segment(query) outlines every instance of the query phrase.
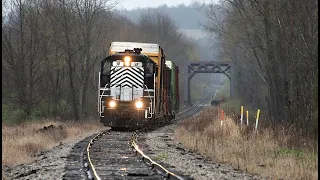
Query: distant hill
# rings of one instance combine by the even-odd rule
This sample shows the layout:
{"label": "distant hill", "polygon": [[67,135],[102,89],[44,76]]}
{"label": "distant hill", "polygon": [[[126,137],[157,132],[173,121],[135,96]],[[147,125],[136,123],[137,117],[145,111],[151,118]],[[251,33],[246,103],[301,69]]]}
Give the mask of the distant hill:
{"label": "distant hill", "polygon": [[203,30],[199,29],[180,29],[180,33],[181,32],[187,36],[194,39],[198,39],[205,38],[207,35]]}
{"label": "distant hill", "polygon": [[[195,29],[200,30],[201,28],[201,24],[203,24],[207,21],[205,16],[200,10],[203,5],[202,5],[198,3],[193,3],[188,6],[181,4],[177,6],[168,7],[167,5],[162,5],[157,8],[166,13],[175,21],[177,26],[181,29]],[[141,14],[153,9],[157,9],[155,8],[137,8],[139,9],[127,10],[122,10],[119,13],[127,17],[133,21],[133,22],[137,22],[139,19]]]}
{"label": "distant hill", "polygon": [[156,8],[139,8],[131,10],[122,10],[117,13],[121,14],[134,22],[138,22],[140,18],[140,15],[146,13],[151,10],[158,9],[168,14],[170,18],[174,20],[180,31],[188,37],[193,39],[193,41],[196,45],[196,50],[198,54],[200,60],[215,60],[217,53],[217,48],[215,48],[215,43],[213,39],[208,37],[207,33],[203,31],[202,25],[206,23],[206,18],[204,14],[201,10],[205,4],[192,3],[188,6],[182,4],[175,6],[168,7],[167,5],[163,5]]}

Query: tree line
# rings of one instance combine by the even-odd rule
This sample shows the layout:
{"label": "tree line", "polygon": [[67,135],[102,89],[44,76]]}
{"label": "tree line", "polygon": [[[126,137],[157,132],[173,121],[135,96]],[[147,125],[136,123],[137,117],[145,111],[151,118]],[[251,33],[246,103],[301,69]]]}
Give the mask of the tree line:
{"label": "tree line", "polygon": [[202,8],[203,12],[207,17],[207,22],[204,27],[207,32],[216,35],[217,39],[220,43],[220,58],[233,61],[235,65],[236,91],[237,97],[241,100],[243,104],[249,104],[256,109],[261,108],[265,110],[269,122],[275,124],[281,123],[294,124],[301,128],[301,134],[307,135],[313,133],[317,133],[318,101],[318,1],[314,0],[308,0],[304,1],[296,0],[283,0],[279,1],[267,0],[255,1],[257,0],[224,0],[217,4],[212,4],[206,7]]}
{"label": "tree line", "polygon": [[160,9],[163,12],[169,15],[174,21],[178,23],[180,28],[183,29],[201,29],[201,27],[199,24],[204,22],[206,18],[202,13],[197,10],[201,7],[201,3],[195,2],[193,2],[188,5],[182,4],[182,3],[175,6],[169,6],[165,4],[161,5],[156,8],[138,8],[130,10],[121,10],[121,14],[124,14],[128,16],[132,21],[138,20],[141,13],[145,13],[150,10]]}
{"label": "tree line", "polygon": [[64,119],[73,119],[77,120],[88,117],[97,115],[98,89],[98,74],[100,61],[108,55],[108,49],[111,41],[134,41],[160,44],[165,50],[168,59],[174,61],[179,65],[183,65],[183,60],[188,59],[191,53],[195,53],[193,43],[179,32],[175,22],[160,10],[149,11],[141,15],[137,24],[116,12],[116,1],[106,0],[9,0],[2,3],[6,13],[2,13],[2,95],[3,119],[9,121],[18,121],[40,117],[60,117]]}

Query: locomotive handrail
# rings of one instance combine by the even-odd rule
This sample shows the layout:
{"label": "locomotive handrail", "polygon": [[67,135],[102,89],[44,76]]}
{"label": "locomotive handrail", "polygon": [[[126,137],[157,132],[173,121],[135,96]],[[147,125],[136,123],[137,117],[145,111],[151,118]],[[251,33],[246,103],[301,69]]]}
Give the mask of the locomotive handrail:
{"label": "locomotive handrail", "polygon": [[[100,114],[101,117],[102,110],[101,107],[102,109],[101,105],[101,101],[103,96],[104,96],[104,92],[105,92],[107,88],[106,88],[108,84],[107,82],[106,85],[104,87],[102,94],[100,94],[101,87],[100,86],[100,80],[99,83],[99,95],[98,110],[100,111],[98,111]],[[100,71],[99,74],[100,76]]]}
{"label": "locomotive handrail", "polygon": [[[144,84],[144,85],[146,89],[143,90],[146,91],[148,94],[149,99],[150,97],[150,101],[149,112],[151,116],[147,118],[152,118],[152,115],[155,113],[150,111],[150,105],[153,111],[154,108],[152,107],[153,105],[153,103],[150,93],[151,90],[148,89],[147,85]],[[154,90],[152,88],[152,90],[154,94]],[[153,96],[153,99],[155,99],[155,96]]]}
{"label": "locomotive handrail", "polygon": [[145,164],[149,166],[153,169],[159,174],[163,177],[167,179],[180,180],[184,180],[184,178],[172,172],[171,172],[165,168],[161,165],[155,162],[146,155],[143,152],[139,147],[136,141],[137,141],[137,137],[138,135],[134,132],[131,137],[130,143],[132,148],[134,148],[135,152],[140,154],[142,157],[142,162],[143,160]]}

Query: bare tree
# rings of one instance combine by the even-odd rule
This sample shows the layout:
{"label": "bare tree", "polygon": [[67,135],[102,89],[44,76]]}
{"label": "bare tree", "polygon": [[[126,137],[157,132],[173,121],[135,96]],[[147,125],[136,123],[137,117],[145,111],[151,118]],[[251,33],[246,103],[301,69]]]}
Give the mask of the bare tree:
{"label": "bare tree", "polygon": [[312,115],[318,112],[311,104],[314,101],[313,96],[318,96],[311,90],[317,86],[314,80],[317,78],[318,50],[314,47],[318,47],[318,43],[317,39],[318,35],[315,30],[318,26],[316,12],[318,12],[316,0],[309,0],[304,2],[296,1],[275,1],[265,0],[261,1],[249,0],[225,0],[219,5],[212,5],[206,8],[204,12],[208,18],[208,22],[205,27],[208,32],[214,33],[218,36],[221,43],[223,55],[234,61],[238,68],[236,72],[237,76],[237,89],[238,95],[243,101],[260,108],[267,104],[269,117],[276,123],[284,122],[287,123],[295,123],[302,127],[304,134],[308,134],[308,129],[313,121]]}
{"label": "bare tree", "polygon": [[44,43],[41,38],[41,32],[40,28],[43,22],[40,19],[40,4],[36,1],[23,2],[22,0],[10,1],[12,8],[7,20],[3,25],[2,39],[3,53],[3,63],[8,76],[7,80],[13,80],[14,84],[12,87],[14,99],[19,105],[18,107],[24,110],[27,116],[30,116],[34,107],[43,99],[44,95],[39,87],[42,82],[44,73],[42,69],[44,61],[43,55],[44,51]]}

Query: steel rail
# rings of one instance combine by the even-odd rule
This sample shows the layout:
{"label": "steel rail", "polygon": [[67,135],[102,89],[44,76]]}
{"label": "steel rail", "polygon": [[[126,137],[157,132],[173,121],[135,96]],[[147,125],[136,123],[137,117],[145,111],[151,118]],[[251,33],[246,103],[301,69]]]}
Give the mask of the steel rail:
{"label": "steel rail", "polygon": [[131,142],[130,142],[132,149],[133,147],[137,155],[139,153],[143,162],[148,166],[154,170],[164,178],[168,179],[179,180],[184,180],[184,178],[168,170],[161,165],[154,161],[146,155],[143,152],[139,147],[137,143],[137,137],[138,135],[134,132],[131,137]]}
{"label": "steel rail", "polygon": [[86,154],[85,158],[84,167],[87,173],[87,175],[88,179],[93,180],[101,180],[101,179],[97,173],[93,164],[90,157],[90,150],[95,141],[97,141],[98,140],[108,132],[110,132],[110,130],[106,130],[99,133],[93,138],[90,140],[86,148],[85,154]]}

